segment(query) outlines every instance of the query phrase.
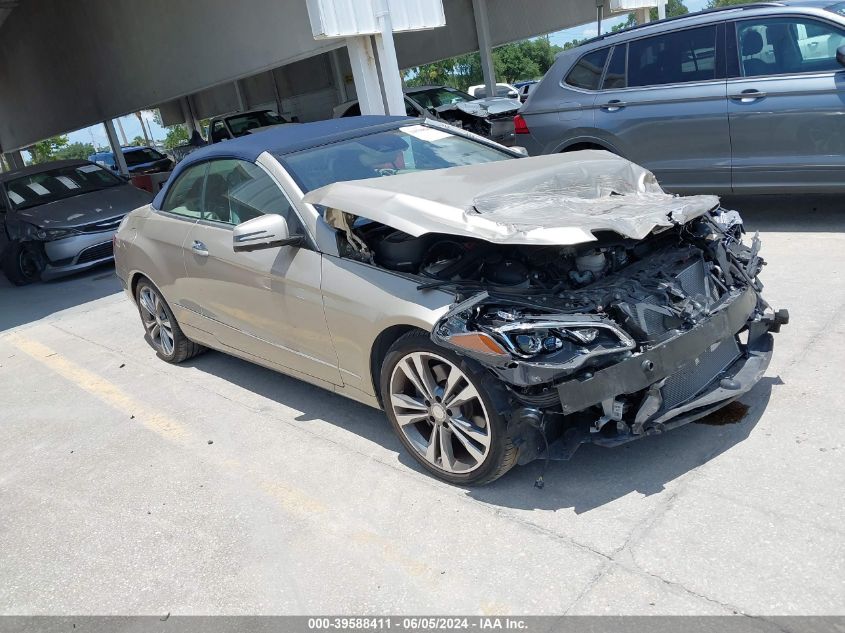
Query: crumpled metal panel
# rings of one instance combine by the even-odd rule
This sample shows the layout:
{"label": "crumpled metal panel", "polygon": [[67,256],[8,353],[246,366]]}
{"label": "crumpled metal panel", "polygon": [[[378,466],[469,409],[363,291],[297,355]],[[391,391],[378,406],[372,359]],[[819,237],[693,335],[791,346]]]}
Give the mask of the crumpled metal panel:
{"label": "crumpled metal panel", "polygon": [[495,243],[553,245],[571,245],[594,241],[593,231],[614,231],[629,238],[642,239],[656,228],[686,222],[719,206],[717,196],[676,196],[663,192],[652,172],[605,151],[583,151],[470,165],[362,180],[335,183],[311,192],[304,197],[305,202],[322,205],[382,223],[414,236],[430,233],[442,233],[483,239]]}

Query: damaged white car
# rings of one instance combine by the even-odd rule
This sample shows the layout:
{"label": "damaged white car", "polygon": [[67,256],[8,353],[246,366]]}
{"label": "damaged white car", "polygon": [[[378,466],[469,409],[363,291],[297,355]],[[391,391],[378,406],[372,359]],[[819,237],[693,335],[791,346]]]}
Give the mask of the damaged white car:
{"label": "damaged white car", "polygon": [[162,360],[179,363],[209,346],[289,374],[384,410],[403,445],[426,470],[453,484],[482,484],[534,459],[567,459],[586,441],[610,447],[681,425],[710,413],[748,392],[764,374],[772,353],[772,336],[789,318],[785,310],[773,311],[761,297],[759,239],[744,245],[741,219],[711,196],[675,197],[663,192],[650,172],[608,153],[591,151],[527,158],[480,137],[433,122],[393,117],[358,117],[281,128],[194,152],[182,163],[154,202],[130,214],[118,232],[115,251],[118,273],[139,310],[147,338]]}

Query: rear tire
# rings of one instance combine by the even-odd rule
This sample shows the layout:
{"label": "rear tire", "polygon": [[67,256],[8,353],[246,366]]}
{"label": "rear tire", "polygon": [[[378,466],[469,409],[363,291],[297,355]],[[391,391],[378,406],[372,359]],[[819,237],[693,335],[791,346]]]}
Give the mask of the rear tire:
{"label": "rear tire", "polygon": [[149,280],[143,278],[138,282],[135,293],[136,302],[138,306],[140,316],[145,329],[145,338],[155,351],[159,358],[169,363],[178,364],[195,356],[204,350],[204,347],[188,339],[182,331],[170,308],[160,293]]}
{"label": "rear tire", "polygon": [[425,332],[412,331],[399,338],[390,348],[382,365],[380,385],[384,409],[393,428],[405,448],[424,469],[446,482],[461,485],[482,485],[493,481],[514,467],[519,453],[507,433],[507,424],[498,411],[491,393],[499,388],[493,378],[477,372],[472,364],[454,353],[434,344]]}
{"label": "rear tire", "polygon": [[27,285],[40,280],[43,263],[36,246],[31,243],[15,241],[9,244],[4,254],[2,264],[4,273],[11,283],[17,286]]}

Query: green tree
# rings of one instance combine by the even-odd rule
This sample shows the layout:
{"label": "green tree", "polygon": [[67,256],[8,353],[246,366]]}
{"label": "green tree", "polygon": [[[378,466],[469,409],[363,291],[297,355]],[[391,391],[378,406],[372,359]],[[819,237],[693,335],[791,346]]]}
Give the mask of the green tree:
{"label": "green tree", "polygon": [[[551,44],[547,36],[504,45],[492,50],[495,73],[499,81],[510,82],[526,79],[532,79],[542,76],[554,62],[555,55],[563,48]],[[445,85],[464,90],[469,87],[483,82],[480,56],[477,52],[459,56],[410,69],[404,72],[405,84],[409,86],[432,85]]]}
{"label": "green tree", "polygon": [[163,143],[165,149],[171,149],[180,145],[186,144],[189,140],[189,136],[186,128],[181,125],[167,127],[167,133]]}
{"label": "green tree", "polygon": [[38,142],[27,148],[30,155],[32,164],[38,164],[54,160],[56,152],[62,148],[68,145],[68,138],[64,135],[59,135]]}
{"label": "green tree", "polygon": [[[666,7],[666,17],[669,18],[688,14],[689,10],[684,4],[682,0],[668,0]],[[610,30],[614,32],[626,28],[638,25],[635,13],[629,13],[626,22],[616,26]],[[710,3],[717,2],[723,2],[727,4],[735,4],[741,2],[750,2],[755,0],[709,0]],[[654,21],[658,20],[658,12],[656,7],[649,9],[649,20]]]}
{"label": "green tree", "polygon": [[139,147],[148,145],[144,138],[139,135],[136,135],[132,140],[130,143],[131,146],[137,146]]}
{"label": "green tree", "polygon": [[707,7],[709,9],[745,4],[756,0],[709,0]]}
{"label": "green tree", "polygon": [[92,143],[73,142],[55,151],[54,156],[55,160],[66,159],[86,159],[96,151]]}

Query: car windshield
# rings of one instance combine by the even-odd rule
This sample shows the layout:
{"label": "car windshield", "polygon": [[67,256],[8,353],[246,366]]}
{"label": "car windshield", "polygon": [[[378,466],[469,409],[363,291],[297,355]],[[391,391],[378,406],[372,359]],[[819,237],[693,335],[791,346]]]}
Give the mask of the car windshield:
{"label": "car windshield", "polygon": [[6,191],[13,208],[20,210],[95,191],[118,185],[125,182],[99,166],[92,164],[81,164],[51,169],[18,178],[5,183]]}
{"label": "car windshield", "polygon": [[157,161],[166,157],[156,150],[151,148],[142,148],[135,150],[128,150],[124,151],[124,156],[128,167],[136,166],[137,165]]}
{"label": "car windshield", "polygon": [[840,2],[826,7],[827,10],[837,14],[845,16],[845,2]]}
{"label": "car windshield", "polygon": [[376,133],[294,153],[283,157],[283,162],[304,193],[335,182],[372,178],[412,172],[491,162],[515,158],[511,153],[429,126],[415,124],[384,132]]}
{"label": "car windshield", "polygon": [[445,105],[450,105],[456,103],[465,102],[474,100],[473,96],[458,90],[444,87],[433,89],[413,92],[409,92],[408,96],[424,107],[427,108],[436,108]]}
{"label": "car windshield", "polygon": [[283,124],[287,122],[277,114],[271,111],[259,111],[228,117],[226,120],[231,130],[232,134],[236,137],[242,136],[252,129],[275,125]]}

